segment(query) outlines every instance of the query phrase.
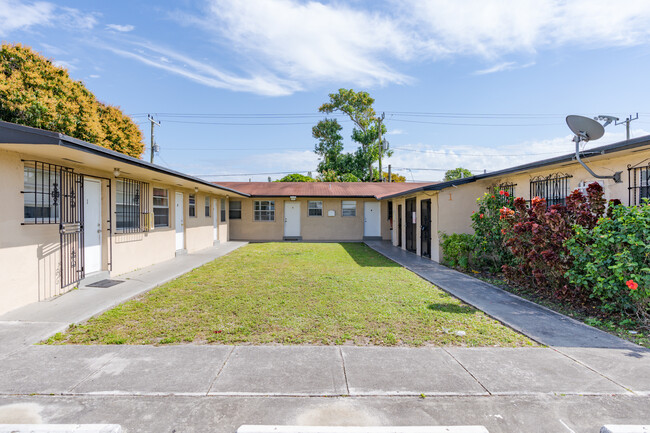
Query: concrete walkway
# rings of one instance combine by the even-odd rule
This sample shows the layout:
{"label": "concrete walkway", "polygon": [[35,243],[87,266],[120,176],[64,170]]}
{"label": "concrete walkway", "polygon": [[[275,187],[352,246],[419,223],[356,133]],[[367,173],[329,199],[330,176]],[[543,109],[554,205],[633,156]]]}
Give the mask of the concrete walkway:
{"label": "concrete walkway", "polygon": [[640,346],[607,333],[512,294],[495,286],[394,246],[388,241],[366,241],[368,246],[440,288],[536,341],[549,346],[579,348],[603,348],[641,350]]}
{"label": "concrete walkway", "polygon": [[650,353],[616,349],[580,349],[571,357],[550,348],[400,348],[336,346],[216,346],[180,345],[172,346],[26,346],[3,359],[0,380],[0,421],[60,423],[118,423],[130,433],[158,431],[234,432],[240,424],[362,425],[485,425],[490,432],[598,432],[600,426],[609,423],[647,424],[650,411]]}
{"label": "concrete walkway", "polygon": [[124,282],[109,288],[82,287],[47,301],[33,303],[0,316],[0,358],[30,344],[34,344],[56,333],[65,330],[71,323],[78,323],[109,309],[186,273],[204,264],[229,253],[246,244],[246,242],[228,242],[190,254],[179,256],[167,261],[125,274],[110,277]]}

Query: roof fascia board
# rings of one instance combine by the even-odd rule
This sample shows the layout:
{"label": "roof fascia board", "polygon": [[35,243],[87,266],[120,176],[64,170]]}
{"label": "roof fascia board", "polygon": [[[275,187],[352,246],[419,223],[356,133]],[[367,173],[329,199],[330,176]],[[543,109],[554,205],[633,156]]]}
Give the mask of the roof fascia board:
{"label": "roof fascia board", "polygon": [[59,133],[15,124],[8,122],[0,121],[0,127],[8,131],[5,134],[5,142],[10,143],[59,146],[82,151],[125,163],[145,168],[149,170],[169,175],[197,183],[217,189],[230,192],[245,197],[251,196],[249,194],[241,192],[188,175],[149,163],[130,156]]}

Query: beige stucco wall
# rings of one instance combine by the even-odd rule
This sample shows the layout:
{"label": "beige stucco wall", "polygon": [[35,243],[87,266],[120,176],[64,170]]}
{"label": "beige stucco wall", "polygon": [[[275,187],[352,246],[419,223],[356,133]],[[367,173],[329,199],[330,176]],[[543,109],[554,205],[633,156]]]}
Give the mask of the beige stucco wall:
{"label": "beige stucco wall", "polygon": [[[227,194],[203,185],[197,194],[197,218],[188,217],[188,206],[189,194],[194,192],[194,188],[183,188],[170,182],[154,180],[160,174],[141,172],[137,176],[124,173],[123,177],[149,183],[149,211],[153,214],[153,187],[159,187],[169,190],[169,227],[153,228],[153,215],[151,218],[151,228],[148,232],[128,233],[117,233],[115,226],[116,183],[111,168],[115,163],[109,160],[100,168],[40,155],[38,145],[27,148],[30,153],[0,150],[0,199],[4,204],[0,209],[0,314],[33,302],[45,300],[64,293],[75,286],[60,287],[60,240],[58,224],[23,224],[24,206],[23,190],[24,166],[22,159],[56,164],[71,168],[89,178],[101,178],[102,270],[108,270],[110,254],[109,229],[107,222],[110,215],[113,227],[112,246],[112,266],[111,275],[115,276],[170,259],[175,256],[175,235],[174,196],[176,191],[182,191],[184,196],[185,230],[185,246],[189,253],[213,246],[213,231],[212,208],[209,217],[205,217],[204,200],[206,195],[218,200]],[[228,240],[228,222],[219,224],[220,239]],[[113,208],[109,209],[108,179],[112,184],[110,200]]]}
{"label": "beige stucco wall", "polygon": [[[301,197],[294,201],[300,203],[300,213],[301,217],[300,226],[302,241],[358,241],[363,240],[364,228],[364,201],[378,202],[374,199],[356,198],[317,198]],[[288,197],[272,197],[270,198],[258,198],[242,199],[242,218],[238,220],[230,220],[231,238],[237,240],[262,241],[281,241],[284,236],[284,210],[285,202],[292,202]],[[275,221],[254,221],[253,209],[255,200],[271,200],[275,202]],[[390,239],[390,230],[386,203],[380,203],[380,233],[383,239]],[[342,217],[341,212],[342,200],[356,201],[356,217]],[[308,205],[308,201],[323,201],[323,216],[308,216]],[[335,211],[335,217],[327,216],[330,210]]]}
{"label": "beige stucco wall", "polygon": [[[569,180],[569,193],[579,187],[582,181],[588,184],[597,180],[578,163],[576,161],[545,167],[500,177],[490,178],[437,191],[420,192],[407,196],[392,199],[395,215],[397,214],[397,205],[402,204],[403,217],[405,221],[405,198],[416,196],[418,201],[418,218],[420,214],[420,202],[428,197],[432,199],[432,260],[439,261],[441,257],[439,231],[447,233],[473,233],[470,216],[477,208],[476,200],[484,195],[488,190],[501,184],[515,183],[515,195],[530,200],[530,181],[535,177],[561,172],[572,176]],[[612,179],[603,180],[606,200],[618,199],[628,206],[630,202],[628,196],[628,165],[646,164],[650,154],[650,150],[645,149],[641,150],[637,150],[617,152],[613,155],[601,155],[586,159],[586,163],[596,174],[609,175],[621,170],[623,183],[615,183]],[[418,236],[417,247],[420,255],[420,220],[416,232]],[[402,229],[402,248],[405,248],[405,222]],[[396,236],[393,244],[398,245]]]}

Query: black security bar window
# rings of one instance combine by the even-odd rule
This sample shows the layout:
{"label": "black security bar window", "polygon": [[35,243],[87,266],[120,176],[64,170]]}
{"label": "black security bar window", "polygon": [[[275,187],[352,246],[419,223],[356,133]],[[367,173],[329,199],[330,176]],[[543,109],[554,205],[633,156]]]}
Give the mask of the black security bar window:
{"label": "black security bar window", "polygon": [[650,199],[650,162],[648,165],[642,166],[638,163],[636,166],[628,165],[628,198],[630,206],[636,206],[643,203],[645,198]]}
{"label": "black security bar window", "polygon": [[567,174],[559,173],[555,173],[547,176],[538,176],[531,179],[530,184],[530,197],[531,201],[535,197],[545,198],[547,207],[557,204],[563,205],[566,204],[566,198],[569,194],[569,180],[572,176]]}
{"label": "black security bar window", "polygon": [[515,186],[518,184],[512,183],[507,182],[505,183],[500,183],[498,187],[498,191],[502,191],[506,192],[510,195],[508,196],[514,197],[515,191]]}
{"label": "black security bar window", "polygon": [[150,223],[149,206],[149,184],[135,180],[123,178],[116,181],[116,228],[118,232],[127,233],[145,232],[149,230]]}
{"label": "black security bar window", "polygon": [[61,189],[60,170],[73,171],[71,169],[47,163],[36,161],[24,161],[24,188],[22,192],[24,199],[24,224],[58,224],[60,220],[60,209]]}

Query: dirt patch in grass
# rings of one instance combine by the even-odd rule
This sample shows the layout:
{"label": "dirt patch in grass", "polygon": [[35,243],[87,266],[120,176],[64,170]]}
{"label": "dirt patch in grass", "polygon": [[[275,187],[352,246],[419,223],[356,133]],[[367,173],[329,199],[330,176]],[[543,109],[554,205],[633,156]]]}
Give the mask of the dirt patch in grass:
{"label": "dirt patch in grass", "polygon": [[521,346],[534,344],[531,340],[456,299],[362,244],[352,243],[265,243],[249,245],[201,267],[138,298],[123,304],[48,340],[49,344],[164,344],[183,343],[206,344],[307,344],[404,345]]}

